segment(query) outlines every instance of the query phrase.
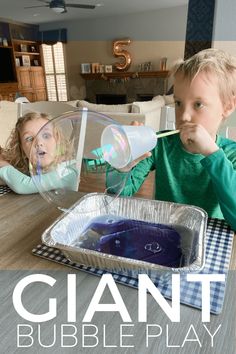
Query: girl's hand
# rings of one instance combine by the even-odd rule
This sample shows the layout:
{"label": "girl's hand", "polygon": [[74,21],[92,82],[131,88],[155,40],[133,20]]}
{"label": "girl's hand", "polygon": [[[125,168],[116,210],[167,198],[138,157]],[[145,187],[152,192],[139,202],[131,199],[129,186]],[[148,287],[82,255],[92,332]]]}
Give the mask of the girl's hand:
{"label": "girl's hand", "polygon": [[192,123],[185,123],[179,127],[180,131],[180,138],[183,144],[185,149],[189,152],[195,154],[201,154],[205,156],[207,156],[219,150],[219,148],[215,142],[215,137],[213,138],[204,127],[198,124]]}
{"label": "girl's hand", "polygon": [[0,168],[5,166],[10,165],[7,161],[3,159],[1,155],[0,156]]}

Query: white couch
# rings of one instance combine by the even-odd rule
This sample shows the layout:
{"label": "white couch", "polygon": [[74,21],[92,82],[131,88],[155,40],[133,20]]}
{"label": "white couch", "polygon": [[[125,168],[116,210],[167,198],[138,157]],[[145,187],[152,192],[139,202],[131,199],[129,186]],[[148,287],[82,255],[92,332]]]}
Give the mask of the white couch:
{"label": "white couch", "polygon": [[85,107],[92,111],[96,111],[101,113],[115,120],[124,125],[128,125],[134,120],[144,124],[151,127],[156,131],[160,130],[161,109],[167,105],[170,105],[174,103],[173,95],[169,95],[167,96],[158,96],[154,97],[151,101],[135,102],[129,104],[117,105],[113,105],[95,104],[82,100],[78,100],[76,104],[77,107],[81,108]]}
{"label": "white couch", "polygon": [[4,146],[10,134],[16,123],[18,114],[18,104],[13,102],[7,101],[0,101],[0,146]]}
{"label": "white couch", "polygon": [[[161,115],[161,110],[165,105],[173,102],[173,96],[156,96],[152,101],[138,102],[133,102],[132,104],[120,105],[98,105],[83,101],[69,101],[65,103],[59,102],[47,102],[49,101],[30,103],[18,103],[7,101],[0,101],[0,123],[1,127],[0,132],[0,146],[4,147],[9,136],[17,121],[18,117],[28,112],[33,111],[48,113],[53,117],[57,116],[65,112],[79,108],[87,107],[90,110],[99,112],[113,119],[119,123],[124,125],[128,125],[133,121],[137,121],[146,125],[150,126],[157,131],[160,129],[160,118],[165,119],[165,113]],[[98,140],[99,133],[94,126],[91,129],[88,139],[94,142]]]}
{"label": "white couch", "polygon": [[18,117],[26,113],[34,111],[41,112],[50,114],[53,118],[57,116],[68,111],[74,110],[76,109],[75,105],[73,108],[74,101],[72,105],[68,103],[68,104],[60,102],[52,102],[44,101],[46,102],[23,103],[18,103],[7,101],[0,101],[0,127],[1,125],[0,134],[0,146],[4,147],[9,136],[17,121]]}
{"label": "white couch", "polygon": [[69,101],[65,103],[59,102],[36,102],[32,104],[22,103],[18,103],[7,101],[0,101],[0,122],[1,126],[0,133],[0,146],[4,146],[8,137],[9,137],[11,131],[14,127],[18,117],[30,110],[35,111],[39,111],[50,114],[53,116],[57,116],[57,115],[67,111],[72,105],[72,109],[86,107],[90,110],[99,112],[115,120],[121,124],[128,125],[135,120],[151,127],[157,131],[160,129],[161,108],[169,104],[173,103],[173,96],[155,96],[152,101],[134,102],[132,104],[116,105],[99,105],[80,100]]}

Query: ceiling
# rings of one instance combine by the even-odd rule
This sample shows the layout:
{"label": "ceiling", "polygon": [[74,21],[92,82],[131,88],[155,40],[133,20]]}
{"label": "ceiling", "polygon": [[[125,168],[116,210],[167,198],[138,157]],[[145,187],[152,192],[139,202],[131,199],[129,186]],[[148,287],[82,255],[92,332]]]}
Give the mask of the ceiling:
{"label": "ceiling", "polygon": [[73,4],[99,5],[94,9],[92,10],[72,8],[67,8],[67,13],[63,14],[58,14],[46,7],[40,7],[33,9],[24,9],[24,7],[31,6],[40,6],[44,5],[42,1],[32,0],[0,0],[0,13],[1,19],[5,19],[15,21],[34,24],[38,24],[48,22],[54,22],[67,21],[86,18],[95,18],[120,15],[150,11],[159,10],[157,9],[186,5],[189,0],[64,0],[68,3]]}

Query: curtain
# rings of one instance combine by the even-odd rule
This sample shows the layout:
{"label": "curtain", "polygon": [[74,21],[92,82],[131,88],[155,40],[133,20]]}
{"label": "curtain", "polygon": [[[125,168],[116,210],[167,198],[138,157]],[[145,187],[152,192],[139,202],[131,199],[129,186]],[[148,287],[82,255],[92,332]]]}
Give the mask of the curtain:
{"label": "curtain", "polygon": [[67,41],[67,29],[57,29],[53,30],[39,31],[39,42],[42,44],[48,44],[52,45],[57,43],[58,42],[66,43]]}
{"label": "curtain", "polygon": [[212,43],[213,27],[214,22],[215,0],[189,0],[188,9],[187,27],[186,31],[185,52],[184,58],[186,59],[190,57],[200,51],[204,49],[211,48]]}

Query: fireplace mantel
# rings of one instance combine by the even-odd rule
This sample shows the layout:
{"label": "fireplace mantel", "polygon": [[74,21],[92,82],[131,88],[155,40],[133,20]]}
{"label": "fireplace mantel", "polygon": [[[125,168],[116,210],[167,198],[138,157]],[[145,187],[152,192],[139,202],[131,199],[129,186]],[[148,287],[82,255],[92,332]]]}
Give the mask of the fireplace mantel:
{"label": "fireplace mantel", "polygon": [[105,94],[120,95],[126,95],[127,103],[133,102],[139,100],[140,97],[152,97],[165,94],[167,92],[168,80],[169,71],[146,71],[144,72],[123,72],[101,73],[81,73],[81,77],[85,80],[86,92],[86,99],[90,102],[96,102],[96,97],[98,94],[107,95]]}
{"label": "fireplace mantel", "polygon": [[143,72],[122,72],[102,73],[81,73],[82,78],[86,80],[97,80],[116,79],[135,78],[167,78],[169,74],[169,71],[147,71]]}

